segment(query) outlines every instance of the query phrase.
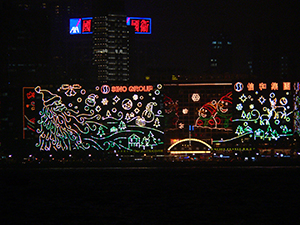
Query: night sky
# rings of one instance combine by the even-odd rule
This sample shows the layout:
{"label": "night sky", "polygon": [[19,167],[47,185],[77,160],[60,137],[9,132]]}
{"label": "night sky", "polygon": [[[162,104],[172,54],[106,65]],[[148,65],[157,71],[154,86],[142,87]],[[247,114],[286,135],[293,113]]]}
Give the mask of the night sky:
{"label": "night sky", "polygon": [[211,34],[222,33],[232,40],[234,56],[233,61],[235,73],[243,73],[245,68],[241,65],[247,63],[247,54],[250,50],[251,43],[254,37],[262,36],[278,40],[279,45],[278,48],[288,52],[293,52],[293,56],[299,58],[299,47],[297,32],[299,29],[299,17],[298,8],[295,1],[250,1],[242,0],[236,1],[232,0],[228,1],[220,0],[187,1],[181,0],[176,1],[158,0],[140,1],[136,0],[125,0],[127,16],[152,17],[152,39],[160,42],[160,56],[165,65],[176,67],[188,68],[191,73],[201,73],[207,69],[208,63],[210,56],[209,47]]}

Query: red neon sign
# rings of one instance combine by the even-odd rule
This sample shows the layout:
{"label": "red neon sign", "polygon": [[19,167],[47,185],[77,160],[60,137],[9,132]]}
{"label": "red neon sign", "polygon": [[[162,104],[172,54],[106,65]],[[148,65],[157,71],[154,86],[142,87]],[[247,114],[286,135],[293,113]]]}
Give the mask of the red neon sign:
{"label": "red neon sign", "polygon": [[83,20],[82,23],[82,33],[91,32],[91,19],[87,19],[89,20]]}
{"label": "red neon sign", "polygon": [[128,17],[127,20],[127,25],[132,26],[134,27],[136,35],[137,34],[151,34],[151,18],[147,18],[133,17]]}

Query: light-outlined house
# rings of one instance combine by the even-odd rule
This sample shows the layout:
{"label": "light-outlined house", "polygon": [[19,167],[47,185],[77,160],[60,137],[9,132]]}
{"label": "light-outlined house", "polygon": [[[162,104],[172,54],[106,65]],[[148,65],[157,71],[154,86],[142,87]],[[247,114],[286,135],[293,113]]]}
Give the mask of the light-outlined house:
{"label": "light-outlined house", "polygon": [[138,147],[139,149],[140,145],[140,137],[138,135],[134,134],[132,134],[132,135],[128,137],[128,146],[129,148],[134,147]]}

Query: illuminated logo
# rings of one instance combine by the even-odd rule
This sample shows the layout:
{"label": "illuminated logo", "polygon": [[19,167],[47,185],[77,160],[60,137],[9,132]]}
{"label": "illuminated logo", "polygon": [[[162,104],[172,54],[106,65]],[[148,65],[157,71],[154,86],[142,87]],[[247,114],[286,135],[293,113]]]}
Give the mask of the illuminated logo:
{"label": "illuminated logo", "polygon": [[80,34],[91,34],[92,32],[92,17],[87,17],[89,18],[74,18],[70,19],[70,28],[69,32],[71,35]]}
{"label": "illuminated logo", "polygon": [[[151,92],[153,90],[153,86],[151,85],[132,86],[126,87],[128,86],[111,86],[111,87],[107,85],[102,85],[101,88],[101,92],[104,94],[108,94],[110,91],[115,93],[136,92]],[[157,95],[161,92],[157,89],[154,93]]]}
{"label": "illuminated logo", "polygon": [[236,84],[235,82],[234,89],[236,92],[241,92],[242,91],[244,87],[243,83],[239,82],[237,82]]}
{"label": "illuminated logo", "polygon": [[75,19],[70,19],[70,34],[81,34],[81,18],[77,18]]}
{"label": "illuminated logo", "polygon": [[135,34],[151,34],[151,18],[147,18],[133,17],[127,17],[126,24],[129,26],[133,26],[135,30]]}
{"label": "illuminated logo", "polygon": [[110,87],[107,85],[103,85],[102,84],[101,89],[102,94],[108,94],[110,91]]}

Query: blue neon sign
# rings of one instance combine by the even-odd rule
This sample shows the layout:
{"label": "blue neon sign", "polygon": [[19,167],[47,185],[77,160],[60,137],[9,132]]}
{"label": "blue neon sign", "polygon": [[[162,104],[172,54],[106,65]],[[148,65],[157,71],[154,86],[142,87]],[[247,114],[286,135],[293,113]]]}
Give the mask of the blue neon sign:
{"label": "blue neon sign", "polygon": [[151,18],[133,17],[127,17],[126,22],[127,25],[129,26],[133,26],[135,29],[135,34],[151,34]]}
{"label": "blue neon sign", "polygon": [[71,35],[80,34],[91,34],[92,32],[92,17],[88,17],[84,18],[74,18],[70,19],[70,28],[69,32]]}

